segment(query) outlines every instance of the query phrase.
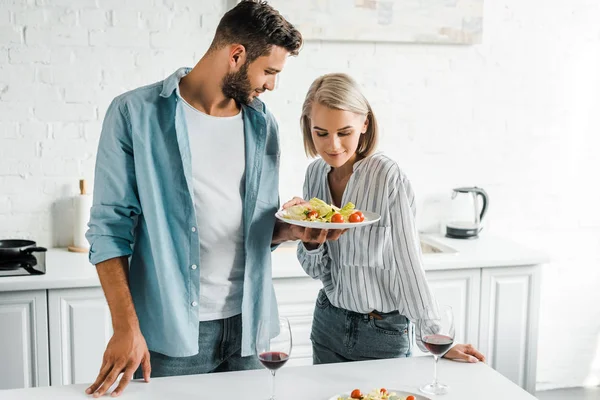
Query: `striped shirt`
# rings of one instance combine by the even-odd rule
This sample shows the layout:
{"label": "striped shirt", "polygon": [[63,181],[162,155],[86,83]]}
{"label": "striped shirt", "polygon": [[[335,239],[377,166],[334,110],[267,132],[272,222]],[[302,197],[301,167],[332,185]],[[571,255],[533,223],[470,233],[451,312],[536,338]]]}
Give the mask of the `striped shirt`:
{"label": "striped shirt", "polygon": [[[336,241],[329,241],[314,250],[307,250],[301,241],[298,246],[298,258],[307,275],[321,280],[329,301],[336,307],[364,314],[374,311],[385,313],[398,310],[416,325],[426,306],[433,305],[433,296],[427,282],[423,267],[419,236],[415,221],[415,197],[408,179],[393,160],[379,152],[355,163],[353,170],[342,197],[342,205],[352,201],[358,210],[369,211],[379,214],[382,218],[377,223],[363,227],[350,229]],[[306,174],[303,194],[306,201],[316,196],[328,203],[333,203],[328,181],[328,174],[332,168],[319,158],[309,165]],[[421,347],[419,329],[414,329],[417,333],[417,344]]]}

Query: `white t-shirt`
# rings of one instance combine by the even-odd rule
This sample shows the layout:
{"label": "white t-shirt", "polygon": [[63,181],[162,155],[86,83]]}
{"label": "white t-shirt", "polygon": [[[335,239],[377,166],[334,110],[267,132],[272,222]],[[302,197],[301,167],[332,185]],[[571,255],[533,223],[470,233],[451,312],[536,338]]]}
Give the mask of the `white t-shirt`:
{"label": "white t-shirt", "polygon": [[241,313],[245,261],[242,218],[245,162],[245,146],[242,113],[229,117],[214,117],[197,110],[180,97],[183,105],[189,138],[191,152],[194,200],[200,244],[200,294],[198,315],[200,321],[205,321],[228,318]]}

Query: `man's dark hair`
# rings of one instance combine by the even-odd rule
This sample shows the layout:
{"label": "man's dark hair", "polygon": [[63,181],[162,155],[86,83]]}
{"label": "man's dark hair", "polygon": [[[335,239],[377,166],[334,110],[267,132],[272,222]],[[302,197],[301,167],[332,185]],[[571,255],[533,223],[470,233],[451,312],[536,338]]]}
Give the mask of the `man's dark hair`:
{"label": "man's dark hair", "polygon": [[302,37],[299,31],[278,12],[265,1],[255,0],[244,0],[226,13],[221,19],[209,51],[216,50],[230,44],[241,44],[246,48],[248,62],[252,62],[259,57],[268,55],[273,45],[284,48],[292,55],[297,55],[302,44]]}

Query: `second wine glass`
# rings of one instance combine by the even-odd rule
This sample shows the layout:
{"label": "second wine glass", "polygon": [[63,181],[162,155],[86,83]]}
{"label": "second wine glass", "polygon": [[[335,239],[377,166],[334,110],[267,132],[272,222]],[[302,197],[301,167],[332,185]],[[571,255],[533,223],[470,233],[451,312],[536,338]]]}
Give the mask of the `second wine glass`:
{"label": "second wine glass", "polygon": [[268,400],[275,400],[275,379],[276,371],[284,365],[290,357],[292,348],[292,338],[290,325],[288,319],[281,316],[276,324],[269,321],[260,321],[256,338],[256,353],[260,361],[271,373],[271,396]]}
{"label": "second wine glass", "polygon": [[437,366],[439,358],[443,356],[452,346],[454,342],[455,331],[453,311],[451,307],[446,305],[439,306],[436,305],[432,306],[427,306],[422,317],[419,321],[419,325],[421,340],[425,347],[433,354],[434,360],[434,381],[419,388],[421,391],[427,394],[438,395],[445,394],[450,390],[448,386],[441,383],[437,380]]}

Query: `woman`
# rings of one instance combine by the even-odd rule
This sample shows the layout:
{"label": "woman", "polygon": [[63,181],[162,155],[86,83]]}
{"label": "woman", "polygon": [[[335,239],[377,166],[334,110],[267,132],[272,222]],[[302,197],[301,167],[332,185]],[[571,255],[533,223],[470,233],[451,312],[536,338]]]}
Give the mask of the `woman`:
{"label": "woman", "polygon": [[[306,239],[298,245],[298,258],[306,273],[324,284],[317,298],[312,328],[313,360],[315,364],[411,356],[411,328],[424,314],[425,308],[435,303],[424,272],[418,234],[415,223],[415,198],[409,180],[393,160],[375,151],[378,135],[377,121],[369,103],[355,82],[346,74],[327,74],[316,79],[311,86],[304,102],[301,119],[305,150],[308,156],[321,156],[308,167],[304,184],[304,199],[318,198],[339,208],[348,202],[354,203],[357,209],[375,212],[381,216],[381,220],[370,226],[348,230],[337,241],[327,240],[327,231],[315,231],[306,234]],[[457,344],[446,353],[445,357],[473,362],[484,361],[485,357],[470,345]],[[296,198],[284,204],[284,208],[306,203],[303,199]],[[418,337],[417,343],[422,350],[427,351]]]}

